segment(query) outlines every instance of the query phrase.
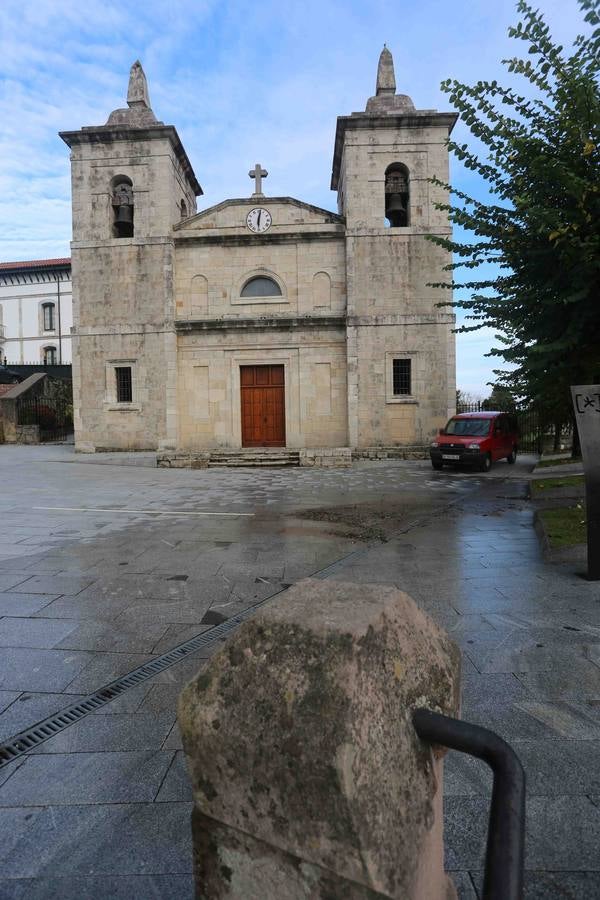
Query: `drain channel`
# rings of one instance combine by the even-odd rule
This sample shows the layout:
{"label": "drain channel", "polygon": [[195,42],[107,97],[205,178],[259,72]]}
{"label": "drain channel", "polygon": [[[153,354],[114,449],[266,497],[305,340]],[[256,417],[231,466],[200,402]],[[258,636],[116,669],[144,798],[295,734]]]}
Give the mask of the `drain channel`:
{"label": "drain channel", "polygon": [[[115,699],[129,689],[156,675],[179,662],[190,654],[223,640],[243,622],[251,617],[257,609],[287,589],[286,585],[227,620],[184,642],[162,655],[142,665],[101,688],[80,701],[69,706],[15,735],[8,741],[0,745],[0,769],[99,708]],[[361,556],[374,546],[380,544],[379,539],[367,543],[306,577],[325,579],[350,559]],[[394,532],[390,537],[406,533],[439,514],[438,510],[420,517]],[[447,509],[459,502],[457,498],[442,508]]]}
{"label": "drain channel", "polygon": [[84,699],[67,707],[14,736],[11,740],[0,745],[0,768],[21,756],[89,714],[115,699],[127,690],[154,676],[179,662],[192,653],[224,639],[244,621],[252,616],[257,608],[288,588],[283,588],[267,597],[248,607],[240,613],[179,645],[162,655],[142,665],[123,676],[104,686]]}

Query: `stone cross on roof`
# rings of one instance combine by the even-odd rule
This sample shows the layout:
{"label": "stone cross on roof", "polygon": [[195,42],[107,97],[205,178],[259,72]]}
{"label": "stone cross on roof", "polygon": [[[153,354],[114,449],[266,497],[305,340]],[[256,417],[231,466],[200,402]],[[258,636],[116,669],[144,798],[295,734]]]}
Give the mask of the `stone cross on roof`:
{"label": "stone cross on roof", "polygon": [[255,190],[251,197],[263,197],[264,195],[262,191],[262,178],[266,178],[268,176],[268,172],[262,168],[260,164],[256,164],[253,170],[248,171],[249,177],[255,179]]}

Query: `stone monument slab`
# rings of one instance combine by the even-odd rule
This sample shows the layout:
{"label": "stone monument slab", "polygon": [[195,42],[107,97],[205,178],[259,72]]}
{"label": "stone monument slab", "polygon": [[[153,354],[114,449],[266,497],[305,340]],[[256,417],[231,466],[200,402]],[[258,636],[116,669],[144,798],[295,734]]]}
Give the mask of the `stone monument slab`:
{"label": "stone monument slab", "polygon": [[460,654],[455,644],[407,595],[391,586],[352,584],[306,579],[264,605],[212,659],[207,669],[187,686],[180,697],[179,718],[195,798],[194,833],[197,898],[339,898],[391,897],[406,900],[441,900],[454,894],[443,870],[442,833],[442,751],[436,754],[419,741],[411,721],[412,710],[420,705],[452,716],[458,713]]}

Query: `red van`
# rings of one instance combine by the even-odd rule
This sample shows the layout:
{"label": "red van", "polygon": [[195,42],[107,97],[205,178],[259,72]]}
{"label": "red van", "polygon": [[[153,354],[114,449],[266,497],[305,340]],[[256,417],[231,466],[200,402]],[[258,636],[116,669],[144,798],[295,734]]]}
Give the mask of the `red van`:
{"label": "red van", "polygon": [[514,464],[517,455],[518,443],[518,433],[516,419],[512,414],[495,411],[458,414],[451,418],[430,446],[430,455],[433,468],[439,471],[445,465],[469,464],[485,472],[489,471],[493,462],[505,458],[509,464]]}

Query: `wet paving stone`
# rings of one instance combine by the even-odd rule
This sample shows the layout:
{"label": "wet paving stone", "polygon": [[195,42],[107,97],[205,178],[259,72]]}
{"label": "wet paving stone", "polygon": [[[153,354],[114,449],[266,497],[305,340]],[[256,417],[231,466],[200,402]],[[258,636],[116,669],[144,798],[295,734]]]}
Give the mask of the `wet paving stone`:
{"label": "wet paving stone", "polygon": [[0,806],[13,807],[57,805],[144,802],[153,802],[172,760],[173,753],[160,751],[140,752],[70,752],[28,757],[24,764],[0,787]]}
{"label": "wet paving stone", "polygon": [[192,870],[190,817],[191,803],[164,803],[158,804],[118,803],[114,804],[77,805],[0,810],[0,829],[3,835],[8,834],[10,839],[0,845],[0,868],[5,878],[53,877],[58,870],[64,878],[79,877],[162,874],[189,876]]}
{"label": "wet paving stone", "polygon": [[[205,614],[228,617],[293,582],[334,563],[328,578],[398,584],[454,636],[464,653],[462,718],[496,730],[520,752],[529,775],[527,897],[596,895],[599,800],[597,754],[600,699],[600,586],[583,582],[570,567],[545,565],[524,496],[528,463],[495,467],[489,478],[463,472],[432,473],[428,461],[361,463],[346,471],[168,471],[139,466],[125,454],[109,454],[111,459],[77,458],[68,447],[29,448],[26,465],[17,450],[3,447],[8,489],[0,498],[0,508],[19,531],[20,543],[1,551],[0,571],[0,633],[49,646],[7,647],[0,657],[0,723],[22,723],[18,694],[29,691],[31,718],[65,699],[64,706],[205,629]],[[101,883],[104,897],[192,896],[189,789],[174,710],[181,686],[199,671],[221,643],[182,661],[102,707],[27,756],[1,770],[0,802],[29,803],[35,792],[39,806],[0,809],[0,830],[11,838],[0,845],[1,897],[94,897]],[[454,874],[460,896],[472,900],[480,886],[491,775],[479,762],[451,753],[446,764],[447,864]],[[399,528],[385,543],[362,541],[351,534],[355,524],[328,519],[348,515],[349,503],[368,506],[371,517],[386,503],[397,503]],[[128,509],[254,511],[253,519],[152,518],[122,511]],[[121,512],[32,511],[42,489],[48,506],[61,506],[68,494],[73,507],[118,508]],[[53,481],[41,474],[49,459],[69,464],[53,466]],[[298,516],[315,508],[325,512],[324,520]]]}

